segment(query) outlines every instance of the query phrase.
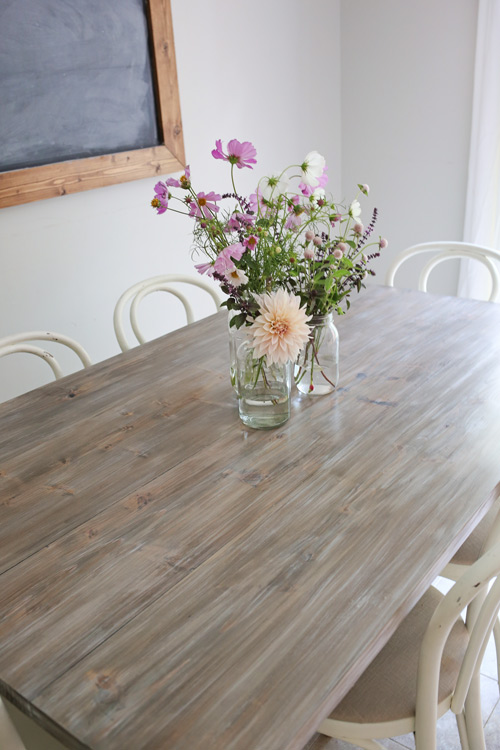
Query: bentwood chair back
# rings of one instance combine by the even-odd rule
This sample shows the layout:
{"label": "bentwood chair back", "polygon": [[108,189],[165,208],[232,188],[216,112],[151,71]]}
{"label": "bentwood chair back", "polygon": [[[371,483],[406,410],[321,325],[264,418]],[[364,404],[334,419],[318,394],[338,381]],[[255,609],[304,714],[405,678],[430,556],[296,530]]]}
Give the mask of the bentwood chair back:
{"label": "bentwood chair back", "polygon": [[84,368],[92,364],[89,356],[83,347],[73,339],[63,334],[43,331],[31,331],[12,335],[0,339],[0,357],[18,353],[28,353],[43,359],[50,367],[56,379],[63,377],[63,371],[58,361],[52,353],[43,348],[32,343],[33,342],[47,341],[54,342],[70,349],[77,355]]}
{"label": "bentwood chair back", "polygon": [[[319,728],[319,732],[370,750],[383,747],[375,740],[410,733],[415,733],[416,750],[436,750],[436,722],[448,709],[455,713],[463,750],[485,750],[480,706],[479,671],[484,652],[500,607],[500,578],[496,579],[488,590],[489,584],[500,574],[500,543],[483,555],[444,596],[431,587],[401,624],[390,640],[366,670],[352,689]],[[466,623],[460,616],[467,607]]]}
{"label": "bentwood chair back", "polygon": [[143,344],[146,340],[140,329],[137,317],[138,308],[142,300],[148,295],[159,291],[169,293],[181,301],[185,311],[187,324],[193,323],[195,318],[191,305],[187,297],[172,284],[178,282],[200,288],[210,295],[214,303],[215,309],[218,310],[222,300],[214,287],[205,280],[177,274],[178,275],[162,275],[149,278],[135,284],[126,290],[119,298],[114,311],[114,328],[117,340],[122,351],[127,351],[138,343],[130,343],[127,339],[124,326],[124,316],[127,303],[131,301],[129,314],[132,330],[139,344]]}
{"label": "bentwood chair back", "polygon": [[[497,497],[496,501],[488,513],[469,536],[450,561],[440,573],[441,576],[457,582],[469,567],[475,563],[484,552],[500,542],[500,486],[496,486]],[[497,617],[494,624],[493,633],[495,642],[498,678],[500,683],[500,621]]]}
{"label": "bentwood chair back", "polygon": [[500,275],[498,263],[500,259],[500,251],[490,248],[462,242],[437,241],[419,244],[410,247],[397,256],[389,268],[386,275],[386,282],[387,286],[393,286],[396,273],[402,264],[410,258],[422,254],[432,253],[434,255],[426,263],[419,276],[418,287],[419,291],[427,291],[427,284],[430,274],[435,267],[445,261],[454,259],[471,258],[481,263],[490,273],[492,287],[489,301],[500,302]]}

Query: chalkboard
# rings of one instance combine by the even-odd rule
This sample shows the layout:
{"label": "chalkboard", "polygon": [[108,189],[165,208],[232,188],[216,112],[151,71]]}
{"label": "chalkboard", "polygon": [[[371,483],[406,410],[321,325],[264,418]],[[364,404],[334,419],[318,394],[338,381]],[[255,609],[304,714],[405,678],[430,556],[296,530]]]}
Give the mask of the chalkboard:
{"label": "chalkboard", "polygon": [[170,4],[169,0],[9,0],[1,0],[0,12],[0,207],[155,174],[163,174],[183,168],[184,155]]}

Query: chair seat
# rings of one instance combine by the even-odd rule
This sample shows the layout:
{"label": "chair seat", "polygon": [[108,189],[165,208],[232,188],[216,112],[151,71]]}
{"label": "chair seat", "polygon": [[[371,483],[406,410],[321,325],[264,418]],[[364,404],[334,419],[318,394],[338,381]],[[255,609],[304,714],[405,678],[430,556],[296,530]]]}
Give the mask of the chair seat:
{"label": "chair seat", "polygon": [[[361,724],[377,723],[409,718],[415,716],[417,670],[421,643],[432,615],[443,597],[436,589],[430,588],[401,624],[390,640],[365,671],[351,690],[330,715],[330,719]],[[443,654],[438,697],[439,703],[450,697],[454,691],[457,679],[469,638],[465,625],[460,618],[454,625],[447,642]]]}

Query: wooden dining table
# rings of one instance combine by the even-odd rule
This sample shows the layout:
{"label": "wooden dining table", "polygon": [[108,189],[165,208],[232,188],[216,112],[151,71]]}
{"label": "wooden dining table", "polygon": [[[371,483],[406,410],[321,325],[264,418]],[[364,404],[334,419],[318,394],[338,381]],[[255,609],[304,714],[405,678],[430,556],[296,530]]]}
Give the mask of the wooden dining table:
{"label": "wooden dining table", "polygon": [[249,429],[241,423],[230,381],[226,314],[217,314],[7,402],[0,406],[0,693],[69,748],[100,750],[284,750],[303,747],[326,715],[339,702],[489,508],[500,476],[500,305],[375,286],[353,298],[351,310],[336,321],[340,335],[340,382],[335,394],[322,397],[293,395],[291,420],[269,432]]}

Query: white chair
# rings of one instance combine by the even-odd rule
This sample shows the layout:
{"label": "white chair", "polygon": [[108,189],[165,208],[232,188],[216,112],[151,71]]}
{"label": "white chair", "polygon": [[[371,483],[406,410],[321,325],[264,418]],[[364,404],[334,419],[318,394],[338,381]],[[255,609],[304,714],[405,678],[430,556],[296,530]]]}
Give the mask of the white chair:
{"label": "white chair", "polygon": [[[497,499],[493,506],[455,554],[451,560],[441,572],[440,576],[456,581],[460,579],[468,568],[476,562],[484,552],[500,542],[500,484],[496,489]],[[497,617],[494,624],[493,632],[497,659],[497,674],[500,685],[500,621]]]}
{"label": "white chair", "polygon": [[41,358],[49,365],[56,379],[63,377],[62,369],[57,360],[52,353],[44,349],[29,342],[38,341],[51,341],[66,347],[74,351],[82,363],[83,367],[87,367],[92,364],[89,356],[83,347],[77,342],[71,338],[63,334],[41,331],[31,331],[12,335],[0,339],[0,357],[22,352],[32,354]]}
{"label": "white chair", "polygon": [[424,266],[419,276],[418,287],[419,291],[427,291],[427,284],[430,273],[436,266],[445,261],[453,259],[469,258],[477,260],[485,266],[490,273],[492,285],[489,301],[500,302],[500,272],[496,262],[500,262],[500,251],[490,248],[472,244],[460,242],[437,241],[414,245],[398,255],[389,268],[386,275],[386,285],[394,287],[394,279],[397,271],[404,262],[414,256],[431,252],[435,255]]}
{"label": "white chair", "polygon": [[113,320],[116,337],[122,351],[126,351],[138,344],[128,342],[123,325],[124,310],[127,303],[132,300],[130,307],[130,321],[132,329],[139,344],[145,343],[145,339],[140,330],[137,318],[137,312],[140,302],[149,294],[159,291],[170,293],[181,301],[185,309],[187,324],[194,323],[194,314],[191,306],[186,296],[170,284],[178,282],[200,288],[209,294],[214,301],[216,310],[219,309],[222,299],[210,283],[204,280],[184,275],[161,275],[147,279],[133,285],[121,295],[115,307]]}
{"label": "white chair", "polygon": [[[500,545],[496,545],[483,555],[444,596],[431,587],[401,624],[390,640],[366,670],[351,690],[318,729],[321,734],[340,739],[367,750],[374,750],[383,747],[375,740],[410,733],[415,733],[416,750],[436,750],[436,721],[448,710],[455,712],[463,750],[485,750],[480,705],[479,670],[486,646],[500,607],[500,577],[496,580],[488,592],[488,585],[500,572]],[[465,606],[467,610],[466,624],[460,616]]]}

